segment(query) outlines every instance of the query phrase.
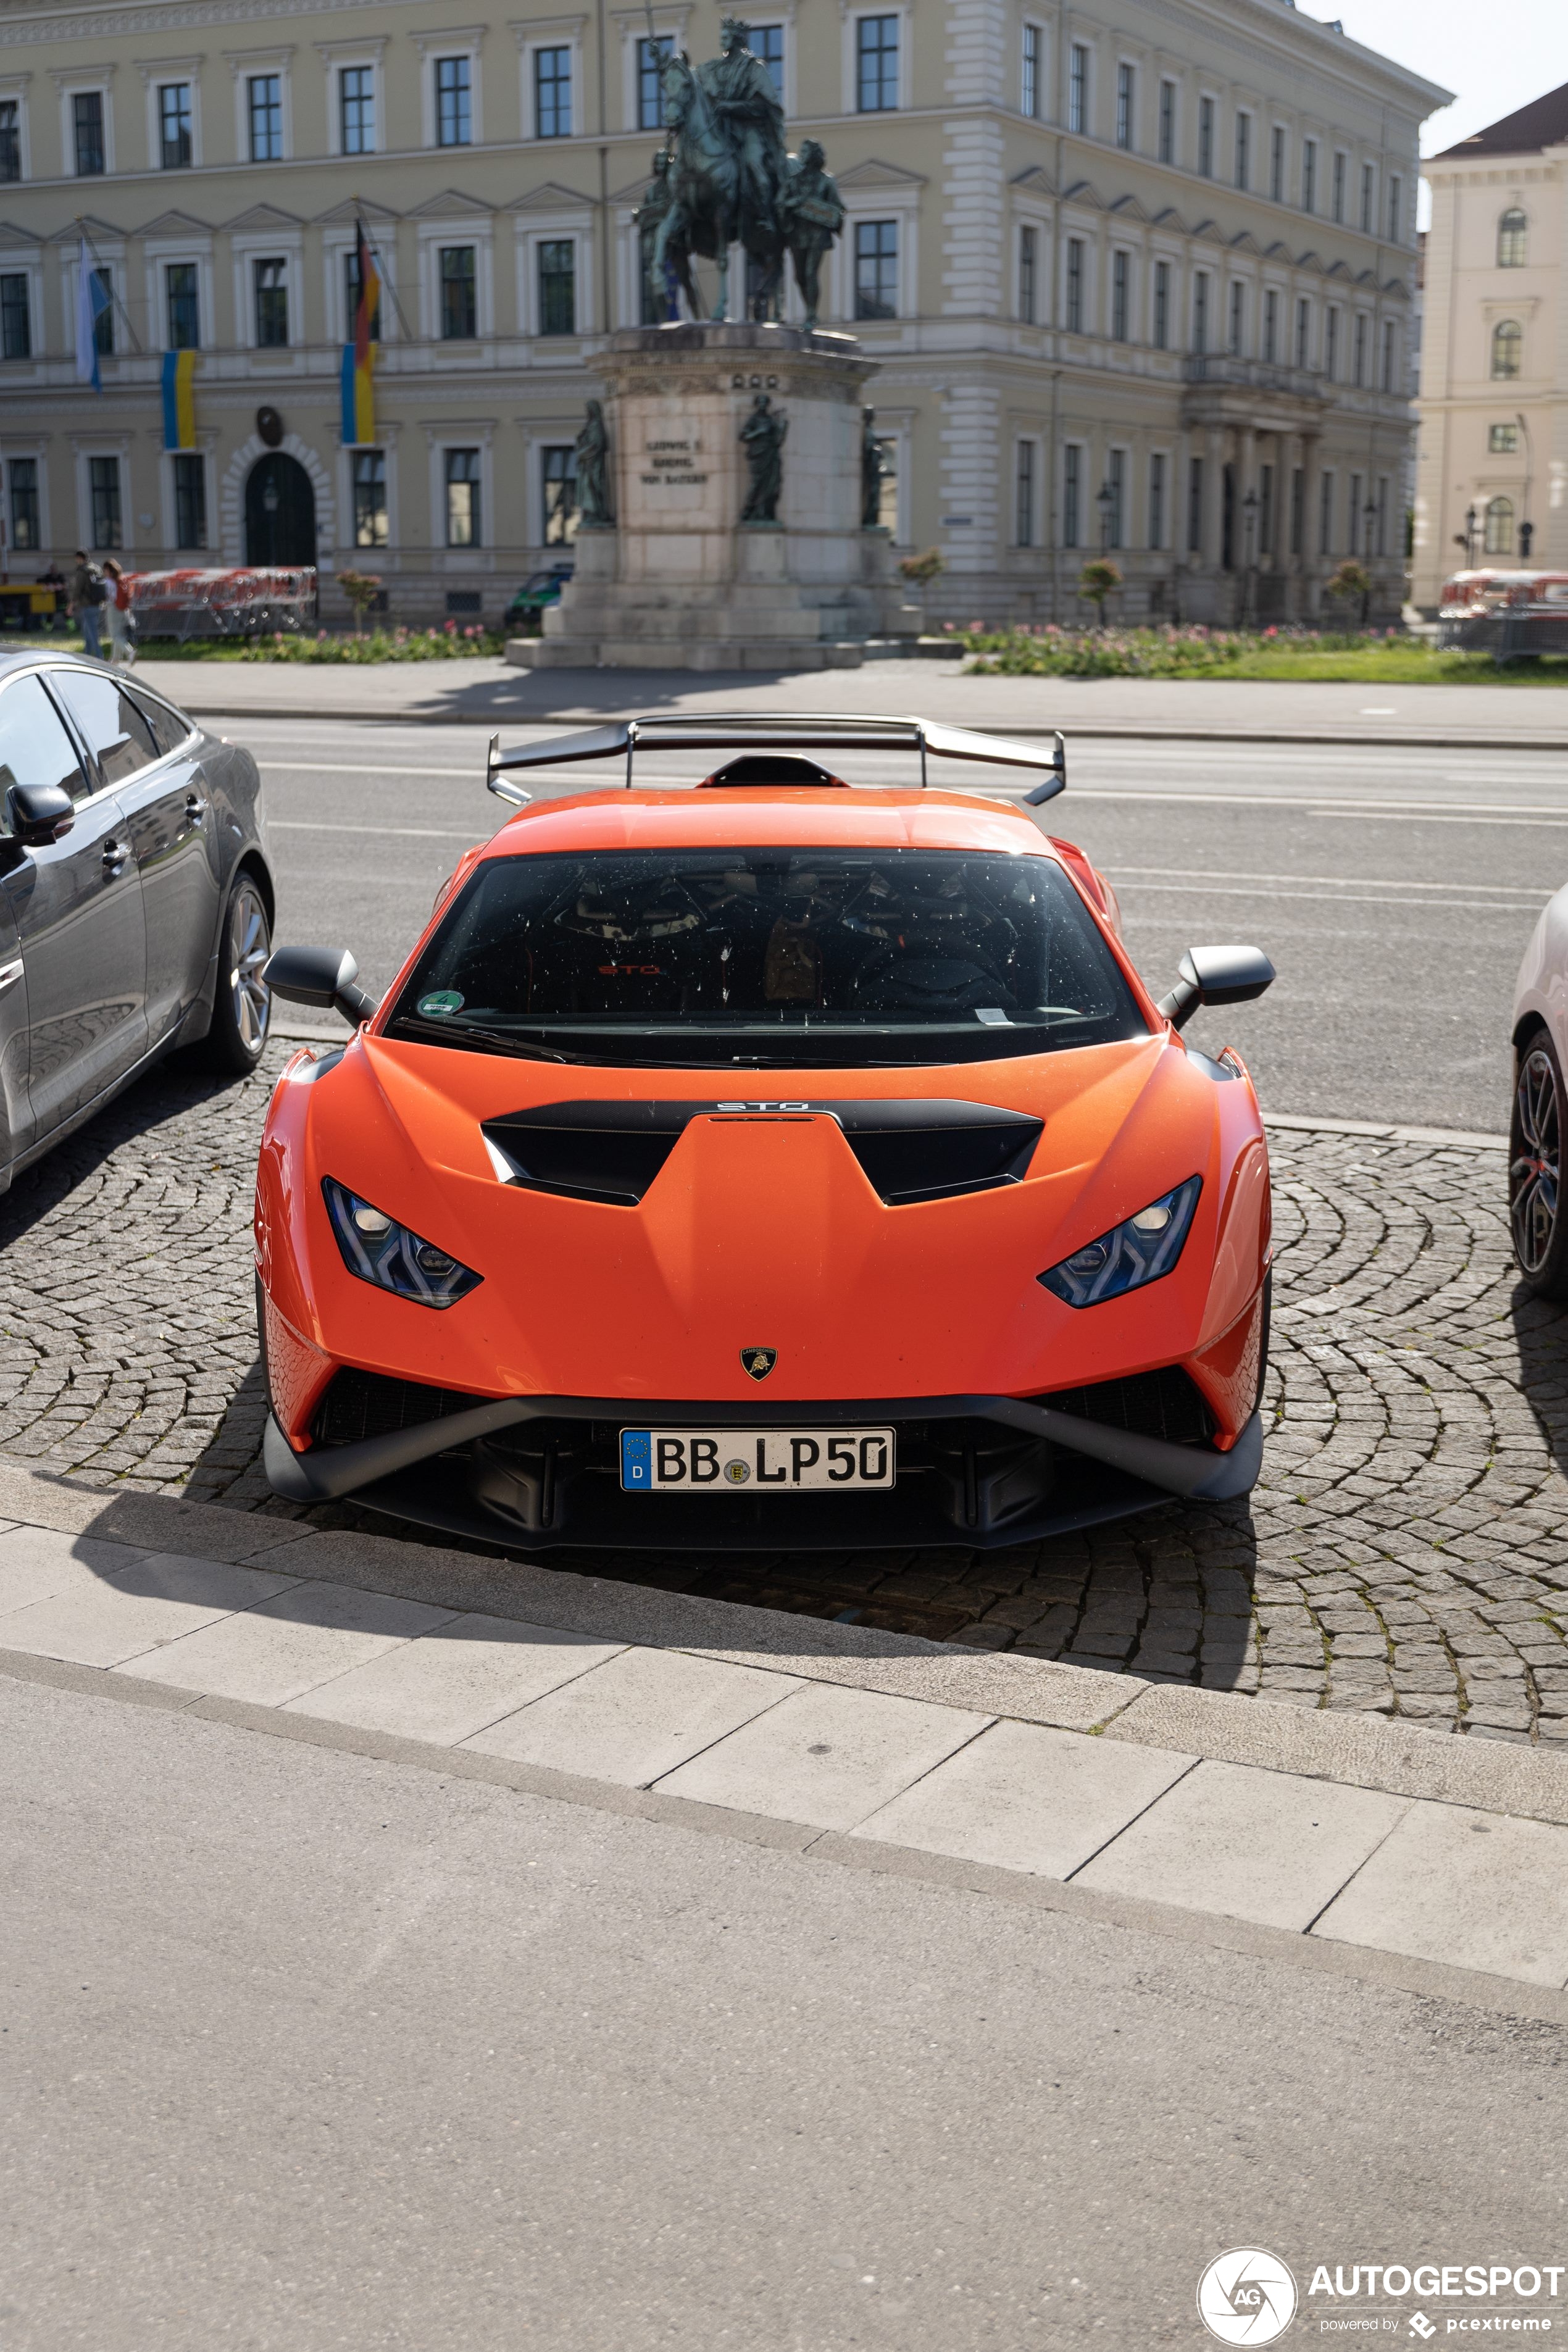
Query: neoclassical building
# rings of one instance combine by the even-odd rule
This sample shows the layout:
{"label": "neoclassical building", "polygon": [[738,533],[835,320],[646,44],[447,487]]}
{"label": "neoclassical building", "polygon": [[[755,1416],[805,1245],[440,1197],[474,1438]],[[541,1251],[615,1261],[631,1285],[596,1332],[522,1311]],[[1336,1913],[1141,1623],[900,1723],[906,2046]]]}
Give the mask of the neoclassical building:
{"label": "neoclassical building", "polygon": [[1413,593],[1422,608],[1436,609],[1444,578],[1468,563],[1568,568],[1568,355],[1563,349],[1564,207],[1568,201],[1568,84],[1439,154],[1425,167],[1432,187],[1432,220],[1427,240]]}
{"label": "neoclassical building", "polygon": [[[604,335],[643,316],[634,214],[660,135],[654,39],[712,54],[721,11],[706,0],[640,6],[516,0],[518,13],[464,23],[419,0],[0,0],[0,493],[13,577],[88,545],[144,566],[316,557],[332,614],[331,574],[353,564],[384,577],[392,609],[409,617],[498,616],[518,581],[573,532],[571,453]],[[873,392],[890,463],[884,513],[900,544],[944,553],[931,614],[1068,615],[1086,554],[1110,548],[1126,576],[1123,610],[1196,617],[1310,615],[1337,562],[1363,554],[1386,609],[1401,599],[1418,126],[1447,92],[1276,0],[783,0],[757,11],[751,41],[779,82],[792,137],[821,140],[848,209],[823,321],[849,324],[881,364]],[[353,329],[358,222],[363,221],[383,279],[374,440],[344,438],[341,355]],[[100,389],[78,348],[85,256]]]}

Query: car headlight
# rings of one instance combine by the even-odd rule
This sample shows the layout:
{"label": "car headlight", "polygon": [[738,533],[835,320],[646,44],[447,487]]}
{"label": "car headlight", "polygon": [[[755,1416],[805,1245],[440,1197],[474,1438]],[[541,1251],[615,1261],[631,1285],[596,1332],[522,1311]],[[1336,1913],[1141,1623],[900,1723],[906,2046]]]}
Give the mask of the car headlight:
{"label": "car headlight", "polygon": [[1075,1251],[1069,1257],[1038,1276],[1038,1281],[1071,1307],[1082,1307],[1111,1298],[1161,1278],[1173,1269],[1179,1258],[1201,1192],[1201,1178],[1194,1176],[1143,1208],[1109,1232]]}
{"label": "car headlight", "polygon": [[331,1178],[324,1178],[322,1191],[329,1216],[345,1266],[357,1277],[402,1297],[435,1308],[447,1308],[479,1284],[482,1277],[434,1244],[430,1243]]}

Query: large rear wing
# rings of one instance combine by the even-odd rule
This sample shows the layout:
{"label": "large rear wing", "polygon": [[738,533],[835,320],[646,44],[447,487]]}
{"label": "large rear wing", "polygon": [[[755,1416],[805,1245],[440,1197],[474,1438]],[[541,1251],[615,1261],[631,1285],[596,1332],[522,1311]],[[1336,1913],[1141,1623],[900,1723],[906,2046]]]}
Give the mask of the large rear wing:
{"label": "large rear wing", "polygon": [[1026,805],[1038,806],[1064,789],[1067,781],[1064,736],[1057,730],[1048,748],[907,717],[874,717],[802,714],[775,717],[723,713],[686,717],[660,715],[626,719],[503,751],[498,735],[491,737],[487,763],[487,789],[521,806],[531,798],[525,789],[500,780],[517,771],[618,757],[626,759],[626,786],[631,788],[637,751],[909,751],[919,755],[921,787],[927,785],[927,758],[936,757],[1043,771],[1042,781],[1024,796]]}

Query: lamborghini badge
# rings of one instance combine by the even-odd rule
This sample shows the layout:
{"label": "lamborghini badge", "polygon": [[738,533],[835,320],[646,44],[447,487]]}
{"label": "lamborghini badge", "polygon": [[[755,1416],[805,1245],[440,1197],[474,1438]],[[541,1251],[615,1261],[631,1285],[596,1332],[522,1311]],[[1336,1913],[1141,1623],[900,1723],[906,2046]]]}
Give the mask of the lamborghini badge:
{"label": "lamborghini badge", "polygon": [[767,1347],[753,1346],[742,1348],[740,1351],[742,1367],[749,1376],[759,1381],[766,1378],[773,1369],[777,1360],[777,1350]]}

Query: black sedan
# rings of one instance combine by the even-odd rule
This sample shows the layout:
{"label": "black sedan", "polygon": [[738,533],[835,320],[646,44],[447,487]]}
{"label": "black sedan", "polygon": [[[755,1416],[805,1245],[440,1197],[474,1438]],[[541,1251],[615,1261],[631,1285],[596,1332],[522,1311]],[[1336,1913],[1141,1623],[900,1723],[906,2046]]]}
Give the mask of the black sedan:
{"label": "black sedan", "polygon": [[41,649],[0,656],[0,1187],[167,1050],[198,1043],[216,1066],[242,1073],[258,1062],[267,1040],[270,1001],[262,976],[269,951],[275,901],[259,802],[259,775],[249,753],[204,730],[153,688],[98,663]]}

